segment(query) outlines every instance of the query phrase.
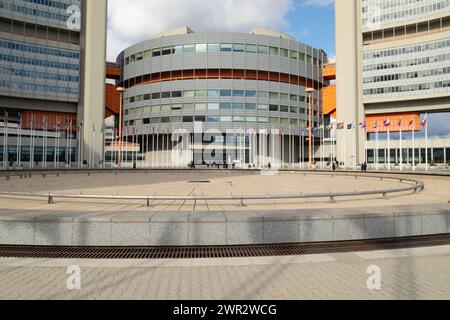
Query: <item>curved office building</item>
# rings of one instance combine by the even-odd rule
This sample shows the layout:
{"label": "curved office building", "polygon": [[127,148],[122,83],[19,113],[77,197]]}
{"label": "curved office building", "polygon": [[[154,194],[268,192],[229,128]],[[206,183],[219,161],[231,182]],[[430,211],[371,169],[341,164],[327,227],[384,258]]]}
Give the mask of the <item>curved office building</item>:
{"label": "curved office building", "polygon": [[[126,88],[124,95],[124,133],[126,140],[140,146],[140,151],[148,165],[159,166],[179,165],[184,166],[193,161],[197,164],[214,163],[238,163],[245,166],[294,165],[307,160],[306,144],[309,94],[311,98],[311,118],[316,128],[321,120],[321,103],[320,90],[323,85],[321,66],[328,59],[322,50],[297,42],[290,36],[269,30],[255,29],[250,33],[195,33],[186,27],[167,32],[147,41],[134,45],[120,54],[117,60],[122,70],[120,85]],[[184,157],[174,157],[174,150],[182,149]],[[315,88],[315,93],[308,94],[306,88]],[[321,134],[317,132],[317,140]]]}

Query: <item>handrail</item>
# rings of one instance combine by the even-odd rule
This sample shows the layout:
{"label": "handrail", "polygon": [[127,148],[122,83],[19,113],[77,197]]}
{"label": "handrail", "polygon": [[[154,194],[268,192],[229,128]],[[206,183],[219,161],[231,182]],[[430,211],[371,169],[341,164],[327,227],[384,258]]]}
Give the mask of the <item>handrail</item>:
{"label": "handrail", "polygon": [[144,196],[95,195],[83,194],[62,194],[52,193],[0,192],[0,196],[21,197],[47,198],[49,204],[54,204],[54,199],[58,198],[62,199],[109,200],[139,200],[146,201],[148,208],[151,201],[230,201],[240,201],[242,207],[245,201],[252,200],[277,200],[300,199],[306,199],[329,198],[333,204],[337,198],[356,196],[360,196],[381,195],[386,198],[390,194],[409,192],[417,193],[424,191],[425,184],[421,181],[410,179],[393,177],[366,175],[331,173],[316,173],[312,172],[312,174],[319,175],[344,176],[354,177],[356,179],[361,177],[366,178],[380,179],[381,181],[388,180],[409,184],[405,187],[380,190],[375,190],[355,192],[320,193],[302,194],[276,195],[251,195],[229,196],[152,196],[148,195]]}

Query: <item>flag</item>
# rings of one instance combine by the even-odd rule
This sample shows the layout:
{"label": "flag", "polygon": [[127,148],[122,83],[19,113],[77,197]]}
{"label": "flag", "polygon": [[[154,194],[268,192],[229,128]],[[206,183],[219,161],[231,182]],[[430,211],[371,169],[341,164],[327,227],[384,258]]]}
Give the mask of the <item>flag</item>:
{"label": "flag", "polygon": [[397,125],[400,127],[402,126],[402,119],[400,118],[399,117]]}
{"label": "flag", "polygon": [[390,120],[388,119],[383,122],[383,123],[385,127],[389,127],[391,124]]}
{"label": "flag", "polygon": [[378,129],[378,121],[375,121],[375,125],[374,123],[373,129]]}
{"label": "flag", "polygon": [[366,129],[367,125],[366,126],[366,121],[363,121],[359,123],[359,127],[362,129]]}
{"label": "flag", "polygon": [[427,116],[425,116],[425,118],[421,121],[421,125],[422,127],[426,127],[428,125]]}
{"label": "flag", "polygon": [[353,122],[347,126],[347,130],[351,130],[355,128],[355,126]]}
{"label": "flag", "polygon": [[413,127],[415,125],[415,121],[413,120],[411,120],[409,124],[409,127]]}
{"label": "flag", "polygon": [[343,122],[339,123],[337,125],[337,130],[343,130],[345,125],[345,123]]}

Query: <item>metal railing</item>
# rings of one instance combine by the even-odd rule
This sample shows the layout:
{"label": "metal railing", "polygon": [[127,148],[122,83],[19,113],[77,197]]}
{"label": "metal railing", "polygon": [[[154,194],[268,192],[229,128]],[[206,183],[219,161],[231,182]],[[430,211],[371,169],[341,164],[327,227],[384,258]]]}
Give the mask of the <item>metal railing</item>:
{"label": "metal railing", "polygon": [[[406,184],[406,186],[399,188],[353,192],[338,192],[301,194],[277,195],[267,195],[205,196],[158,196],[154,195],[138,196],[102,195],[76,194],[40,193],[20,192],[0,192],[0,196],[6,197],[39,198],[46,198],[49,205],[54,204],[54,199],[72,199],[95,200],[116,200],[145,201],[147,206],[150,207],[152,202],[157,201],[192,201],[196,204],[199,201],[239,201],[241,206],[245,206],[245,201],[258,200],[291,200],[314,199],[329,199],[330,203],[335,203],[337,198],[381,195],[386,198],[391,194],[395,194],[411,192],[414,193],[422,192],[426,185],[421,181],[404,178],[382,176],[334,173],[304,172],[301,174],[308,175],[337,176],[352,177],[355,179],[374,179],[382,181],[392,181]],[[44,177],[46,175],[41,173]]]}

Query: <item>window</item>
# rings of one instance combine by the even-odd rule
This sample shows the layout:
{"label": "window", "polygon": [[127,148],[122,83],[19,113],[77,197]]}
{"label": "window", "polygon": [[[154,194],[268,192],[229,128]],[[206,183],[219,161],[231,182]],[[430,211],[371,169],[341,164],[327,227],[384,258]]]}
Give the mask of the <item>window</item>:
{"label": "window", "polygon": [[162,92],[161,95],[161,99],[164,99],[171,98],[171,92]]}
{"label": "window", "polygon": [[147,114],[150,113],[151,113],[151,106],[147,106],[143,108],[143,113]]}
{"label": "window", "polygon": [[143,57],[145,59],[147,59],[151,57],[152,55],[152,51],[150,50],[148,50],[144,52]]}
{"label": "window", "polygon": [[151,118],[150,121],[151,124],[159,124],[160,122],[160,118],[158,117],[153,117],[155,118]]}
{"label": "window", "polygon": [[221,48],[220,46],[221,52],[232,52],[233,50],[233,45],[231,44],[221,44]]}
{"label": "window", "polygon": [[298,101],[298,96],[296,95],[291,94],[290,96],[290,100],[293,101]]}
{"label": "window", "polygon": [[244,52],[245,50],[245,45],[243,44],[234,44],[233,47],[233,51],[236,52]]}
{"label": "window", "polygon": [[158,99],[160,99],[160,92],[154,92],[156,93],[152,93],[152,98],[153,100]]}
{"label": "window", "polygon": [[279,99],[279,93],[274,92],[270,92],[269,94],[269,98],[272,99]]}
{"label": "window", "polygon": [[244,120],[244,117],[240,116],[234,116],[233,118],[233,122],[241,123],[244,122],[245,118]]}
{"label": "window", "polygon": [[258,110],[264,111],[268,111],[269,109],[269,105],[261,104],[258,105]]}
{"label": "window", "polygon": [[269,107],[269,110],[272,112],[279,112],[279,107],[280,106],[271,104]]}
{"label": "window", "polygon": [[289,112],[290,110],[289,111],[289,106],[282,105],[281,107],[280,105],[280,112]]}
{"label": "window", "polygon": [[280,100],[289,100],[289,94],[281,93],[280,94]]}
{"label": "window", "polygon": [[171,123],[181,123],[182,121],[182,117],[178,116],[173,116],[175,117],[171,117]]}
{"label": "window", "polygon": [[173,91],[172,94],[172,98],[181,98],[182,96],[182,91]]}
{"label": "window", "polygon": [[216,53],[220,52],[220,44],[208,44],[208,52],[211,53]]}
{"label": "window", "polygon": [[200,104],[196,104],[195,106],[195,110],[198,111],[206,111],[207,107],[206,103],[202,103]]}
{"label": "window", "polygon": [[257,47],[258,46],[249,44],[247,45],[246,46],[246,52],[249,53],[256,53],[257,51]]}
{"label": "window", "polygon": [[229,102],[224,102],[220,103],[220,109],[223,110],[231,110],[232,106],[233,105]]}
{"label": "window", "polygon": [[305,61],[305,54],[303,53],[299,53],[299,60],[301,61]]}
{"label": "window", "polygon": [[223,97],[231,97],[232,95],[232,94],[231,90],[221,90],[220,92],[220,96]]}
{"label": "window", "polygon": [[220,104],[218,103],[209,103],[208,106],[208,110],[220,110]]}
{"label": "window", "polygon": [[207,51],[207,44],[197,44],[196,47],[196,53],[206,53]]}
{"label": "window", "polygon": [[151,107],[151,111],[152,113],[156,113],[161,111],[161,107],[158,105],[153,106]]}
{"label": "window", "polygon": [[290,123],[290,119],[286,118],[281,118],[280,121],[281,125],[289,125]]}
{"label": "window", "polygon": [[161,49],[159,48],[157,49],[153,49],[152,54],[153,57],[156,57],[161,56]]}
{"label": "window", "polygon": [[173,105],[172,106],[172,111],[178,111],[182,110],[182,105],[180,104],[175,104]]}
{"label": "window", "polygon": [[293,113],[298,114],[299,110],[297,107],[292,107],[291,105],[290,110],[290,112]]}
{"label": "window", "polygon": [[143,59],[142,53],[137,53],[136,56],[136,61],[139,61]]}
{"label": "window", "polygon": [[264,91],[258,91],[258,98],[263,98],[267,99],[269,95],[269,93]]}
{"label": "window", "polygon": [[280,56],[283,57],[289,57],[289,50],[287,49],[281,48],[280,51]]}
{"label": "window", "polygon": [[257,117],[251,116],[247,116],[246,118],[246,122],[249,123],[256,123],[257,121]]}
{"label": "window", "polygon": [[271,117],[270,120],[270,124],[272,124],[276,125],[280,124],[280,119],[278,118]]}
{"label": "window", "polygon": [[232,122],[232,117],[230,116],[221,116],[220,118],[220,122]]}
{"label": "window", "polygon": [[294,125],[294,126],[298,125],[298,120],[296,119],[290,119],[290,125]]}
{"label": "window", "polygon": [[183,119],[183,123],[192,123],[194,119],[193,116],[184,116]]}
{"label": "window", "polygon": [[172,54],[173,50],[172,52],[172,47],[166,47],[162,48],[162,53],[163,57],[164,55],[168,55]]}
{"label": "window", "polygon": [[268,54],[269,52],[269,47],[267,46],[258,46],[258,53],[261,54]]}
{"label": "window", "polygon": [[208,122],[210,122],[214,123],[219,122],[219,116],[208,116]]}
{"label": "window", "polygon": [[258,120],[259,123],[269,123],[269,118],[265,117],[259,117]]}
{"label": "window", "polygon": [[236,110],[244,110],[245,105],[243,104],[245,103],[233,103],[233,109]]}
{"label": "window", "polygon": [[150,100],[151,98],[151,94],[144,94],[143,96],[143,100]]}
{"label": "window", "polygon": [[183,110],[187,111],[191,111],[194,110],[194,104],[192,103],[187,103],[183,104]]}
{"label": "window", "polygon": [[257,92],[255,91],[246,91],[246,97],[250,98],[255,97],[257,96]]}
{"label": "window", "polygon": [[195,95],[197,97],[205,97],[207,96],[207,92],[204,90],[196,90]]}
{"label": "window", "polygon": [[246,103],[245,108],[247,110],[251,111],[256,110],[256,104],[252,103]]}
{"label": "window", "polygon": [[194,53],[194,45],[184,45],[183,49],[183,53]]}
{"label": "window", "polygon": [[161,117],[161,123],[170,123],[170,117]]}
{"label": "window", "polygon": [[190,90],[188,91],[184,91],[183,94],[183,98],[193,98],[194,96],[194,91],[190,91]]}
{"label": "window", "polygon": [[183,52],[183,46],[175,46],[174,49],[174,54],[182,54]]}
{"label": "window", "polygon": [[233,96],[236,97],[245,97],[245,92],[242,90],[234,90],[233,92]]}
{"label": "window", "polygon": [[208,97],[220,97],[220,90],[208,90]]}
{"label": "window", "polygon": [[162,105],[161,107],[161,111],[164,112],[170,112],[172,110],[172,106],[170,105]]}
{"label": "window", "polygon": [[291,60],[292,59],[298,60],[298,52],[291,50],[290,53]]}
{"label": "window", "polygon": [[269,50],[270,55],[274,56],[278,56],[279,54],[279,49],[276,47],[270,47]]}

